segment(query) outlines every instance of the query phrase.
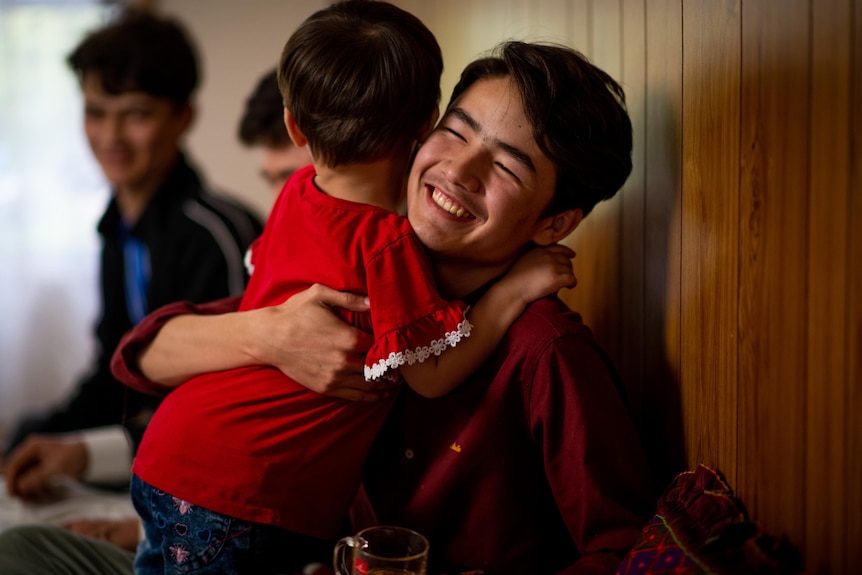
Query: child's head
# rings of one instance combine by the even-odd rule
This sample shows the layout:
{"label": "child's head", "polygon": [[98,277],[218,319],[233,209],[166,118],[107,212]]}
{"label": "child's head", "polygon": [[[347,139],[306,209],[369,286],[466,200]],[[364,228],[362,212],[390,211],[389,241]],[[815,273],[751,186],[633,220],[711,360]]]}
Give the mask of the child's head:
{"label": "child's head", "polygon": [[286,43],[280,62],[278,78],[285,105],[308,141],[309,147],[317,162],[332,167],[348,164],[373,162],[393,154],[406,152],[436,114],[440,96],[440,78],[442,71],[442,54],[434,36],[418,18],[387,2],[368,0],[349,0],[339,2],[317,12],[304,21]]}
{"label": "child's head", "polygon": [[187,105],[199,81],[198,57],[192,41],[182,26],[174,20],[156,16],[147,12],[129,10],[121,15],[119,19],[105,27],[88,35],[68,56],[68,64],[83,82],[85,76],[92,75],[98,78],[105,93],[115,95],[131,92],[141,92],[154,97],[167,99],[179,107]]}

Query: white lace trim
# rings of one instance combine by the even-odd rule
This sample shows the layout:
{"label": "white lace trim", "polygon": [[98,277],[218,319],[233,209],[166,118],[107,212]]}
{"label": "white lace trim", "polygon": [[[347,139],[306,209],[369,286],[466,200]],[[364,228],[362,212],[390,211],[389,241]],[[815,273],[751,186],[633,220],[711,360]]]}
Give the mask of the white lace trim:
{"label": "white lace trim", "polygon": [[365,366],[364,371],[366,380],[376,380],[389,370],[396,369],[404,364],[411,365],[424,361],[432,355],[438,356],[449,347],[454,347],[464,338],[469,337],[473,326],[466,318],[457,325],[456,331],[446,332],[444,337],[436,340],[432,340],[429,345],[418,347],[414,350],[407,350],[400,352],[392,352],[386,359],[382,359],[374,364]]}

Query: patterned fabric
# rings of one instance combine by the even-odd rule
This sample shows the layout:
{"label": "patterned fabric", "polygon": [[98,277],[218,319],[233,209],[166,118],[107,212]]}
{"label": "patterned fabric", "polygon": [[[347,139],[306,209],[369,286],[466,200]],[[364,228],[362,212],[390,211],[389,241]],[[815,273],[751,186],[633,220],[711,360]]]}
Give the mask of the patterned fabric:
{"label": "patterned fabric", "polygon": [[642,574],[697,575],[708,572],[691,556],[686,553],[676,540],[672,531],[662,517],[654,516],[646,526],[638,542],[617,570],[618,574],[638,575]]}
{"label": "patterned fabric", "polygon": [[633,549],[629,552],[617,569],[617,575],[645,575],[756,574],[761,575],[802,573],[801,558],[797,550],[784,538],[777,538],[764,532],[760,527],[749,519],[742,502],[735,497],[718,472],[700,464],[696,470],[679,474],[665,491],[658,503],[656,515],[647,524]]}

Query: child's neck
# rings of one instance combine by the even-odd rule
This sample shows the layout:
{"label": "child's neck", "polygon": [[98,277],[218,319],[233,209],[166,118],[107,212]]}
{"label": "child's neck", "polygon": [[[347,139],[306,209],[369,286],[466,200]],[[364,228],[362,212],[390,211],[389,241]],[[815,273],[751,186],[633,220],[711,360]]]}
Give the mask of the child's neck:
{"label": "child's neck", "polygon": [[314,182],[318,189],[330,196],[354,202],[372,205],[391,211],[398,211],[404,190],[407,165],[407,159],[388,157],[376,162],[344,165],[333,168],[315,163],[316,176]]}

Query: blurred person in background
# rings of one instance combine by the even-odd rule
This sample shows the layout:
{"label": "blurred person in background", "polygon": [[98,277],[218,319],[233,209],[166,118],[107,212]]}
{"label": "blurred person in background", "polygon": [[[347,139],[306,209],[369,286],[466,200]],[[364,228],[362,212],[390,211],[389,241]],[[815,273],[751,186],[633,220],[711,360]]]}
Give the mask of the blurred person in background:
{"label": "blurred person in background", "polygon": [[[261,153],[260,173],[275,197],[280,192],[285,182],[293,172],[311,162],[311,157],[306,147],[297,147],[291,142],[284,124],[283,101],[278,85],[276,68],[272,68],[262,76],[246,100],[242,116],[238,125],[238,135],[241,142],[250,148],[258,149]],[[84,464],[80,459],[90,452],[95,459],[111,458],[111,454],[120,453],[124,461],[131,461],[135,445],[129,442],[123,434],[105,437],[95,445],[86,445],[84,435],[66,436],[56,441],[45,439],[39,441],[40,449],[52,470],[40,476],[46,483],[58,475],[67,475],[78,478],[74,470]],[[73,531],[112,543],[127,551],[134,552],[139,541],[139,521],[137,517],[125,519],[83,519],[70,522],[65,526]],[[125,473],[122,479],[128,482],[128,468]]]}
{"label": "blurred person in background", "polygon": [[195,118],[193,98],[200,81],[198,54],[192,39],[178,21],[130,9],[102,28],[88,34],[68,56],[67,63],[78,78],[84,101],[84,129],[90,148],[113,192],[97,227],[101,240],[99,320],[95,332],[98,342],[95,363],[64,404],[23,418],[13,430],[5,449],[6,486],[10,495],[37,500],[49,495],[58,475],[103,485],[126,485],[131,461],[131,445],[138,440],[157,403],[153,398],[127,389],[112,376],[108,362],[122,335],[152,310],[176,300],[205,301],[242,293],[248,278],[243,263],[244,252],[262,230],[260,219],[242,204],[212,191],[183,150],[183,141]]}
{"label": "blurred person in background", "polygon": [[297,169],[311,163],[311,157],[306,146],[298,147],[289,138],[283,119],[283,99],[278,87],[277,70],[273,68],[262,76],[246,101],[243,115],[239,125],[238,134],[241,142],[250,148],[259,148],[261,155],[260,174],[269,187],[274,198],[279,194],[286,181]]}

